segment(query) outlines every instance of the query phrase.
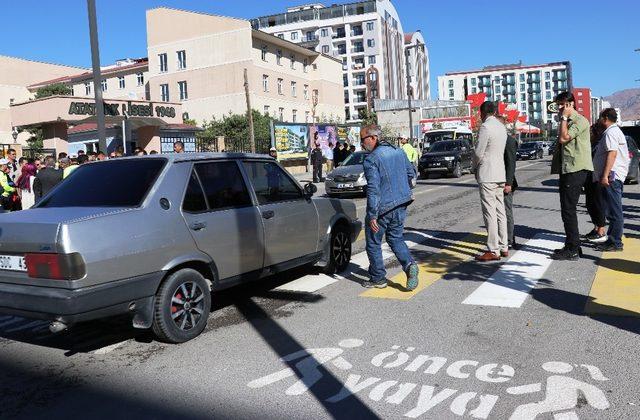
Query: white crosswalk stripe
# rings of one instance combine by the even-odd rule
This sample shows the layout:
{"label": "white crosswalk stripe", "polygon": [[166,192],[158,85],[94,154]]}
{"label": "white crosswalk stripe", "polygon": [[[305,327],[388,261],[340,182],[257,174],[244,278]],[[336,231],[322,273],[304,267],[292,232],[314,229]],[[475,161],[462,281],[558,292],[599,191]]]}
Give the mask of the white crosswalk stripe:
{"label": "white crosswalk stripe", "polygon": [[531,291],[543,276],[553,261],[549,257],[553,249],[562,247],[564,242],[561,237],[545,234],[540,234],[529,240],[523,248],[515,253],[506,263],[485,282],[466,298],[462,303],[468,305],[488,306],[512,308],[518,308],[522,306]]}

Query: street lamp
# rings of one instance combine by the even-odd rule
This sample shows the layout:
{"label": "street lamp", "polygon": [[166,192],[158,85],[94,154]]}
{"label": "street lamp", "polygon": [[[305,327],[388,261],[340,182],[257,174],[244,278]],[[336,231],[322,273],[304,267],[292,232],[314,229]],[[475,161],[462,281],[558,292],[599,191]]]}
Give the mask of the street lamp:
{"label": "street lamp", "polygon": [[14,141],[14,144],[17,140],[18,134],[19,134],[16,128],[17,127],[13,127],[12,133],[12,137]]}
{"label": "street lamp", "polygon": [[418,53],[418,48],[423,49],[424,45],[417,41],[415,45],[411,46],[405,47],[406,73],[407,89],[407,93],[409,113],[409,139],[412,140],[413,136],[412,98],[411,80],[411,76],[409,70],[410,61],[409,63],[410,55],[410,50],[416,48],[416,58]]}

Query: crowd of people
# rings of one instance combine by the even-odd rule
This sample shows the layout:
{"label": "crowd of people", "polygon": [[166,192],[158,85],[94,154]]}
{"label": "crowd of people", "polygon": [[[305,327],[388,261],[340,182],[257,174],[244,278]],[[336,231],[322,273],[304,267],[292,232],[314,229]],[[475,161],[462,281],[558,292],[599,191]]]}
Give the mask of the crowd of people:
{"label": "crowd of people", "polygon": [[326,157],[319,142],[315,142],[315,147],[310,154],[310,159],[313,170],[313,183],[324,182],[323,171],[323,166],[326,167],[327,172],[338,166],[348,158],[352,154],[356,151],[355,145],[350,145],[340,142],[339,141],[335,149],[331,143],[330,148],[332,152],[331,156]]}

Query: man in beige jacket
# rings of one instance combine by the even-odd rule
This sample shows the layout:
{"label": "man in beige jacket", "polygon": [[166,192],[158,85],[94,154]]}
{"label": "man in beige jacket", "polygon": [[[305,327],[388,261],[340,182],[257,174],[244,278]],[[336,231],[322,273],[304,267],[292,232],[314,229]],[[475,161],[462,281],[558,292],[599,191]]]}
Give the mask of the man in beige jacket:
{"label": "man in beige jacket", "polygon": [[476,177],[479,185],[483,216],[488,235],[486,252],[476,257],[477,262],[499,261],[503,257],[508,257],[508,245],[507,222],[504,201],[504,190],[506,178],[504,159],[504,154],[507,138],[506,127],[495,118],[496,109],[493,102],[486,101],[479,107],[483,123],[479,131],[477,144],[474,153],[474,165]]}

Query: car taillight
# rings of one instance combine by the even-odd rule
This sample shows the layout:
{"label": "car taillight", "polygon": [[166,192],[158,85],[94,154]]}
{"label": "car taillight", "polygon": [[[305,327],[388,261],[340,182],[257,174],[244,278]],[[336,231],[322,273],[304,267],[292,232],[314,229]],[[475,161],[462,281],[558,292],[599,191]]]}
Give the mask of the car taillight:
{"label": "car taillight", "polygon": [[43,278],[59,280],[73,280],[82,278],[85,274],[85,265],[83,260],[79,253],[67,254],[35,253],[30,253],[25,255],[25,263],[29,277],[36,278]]}

